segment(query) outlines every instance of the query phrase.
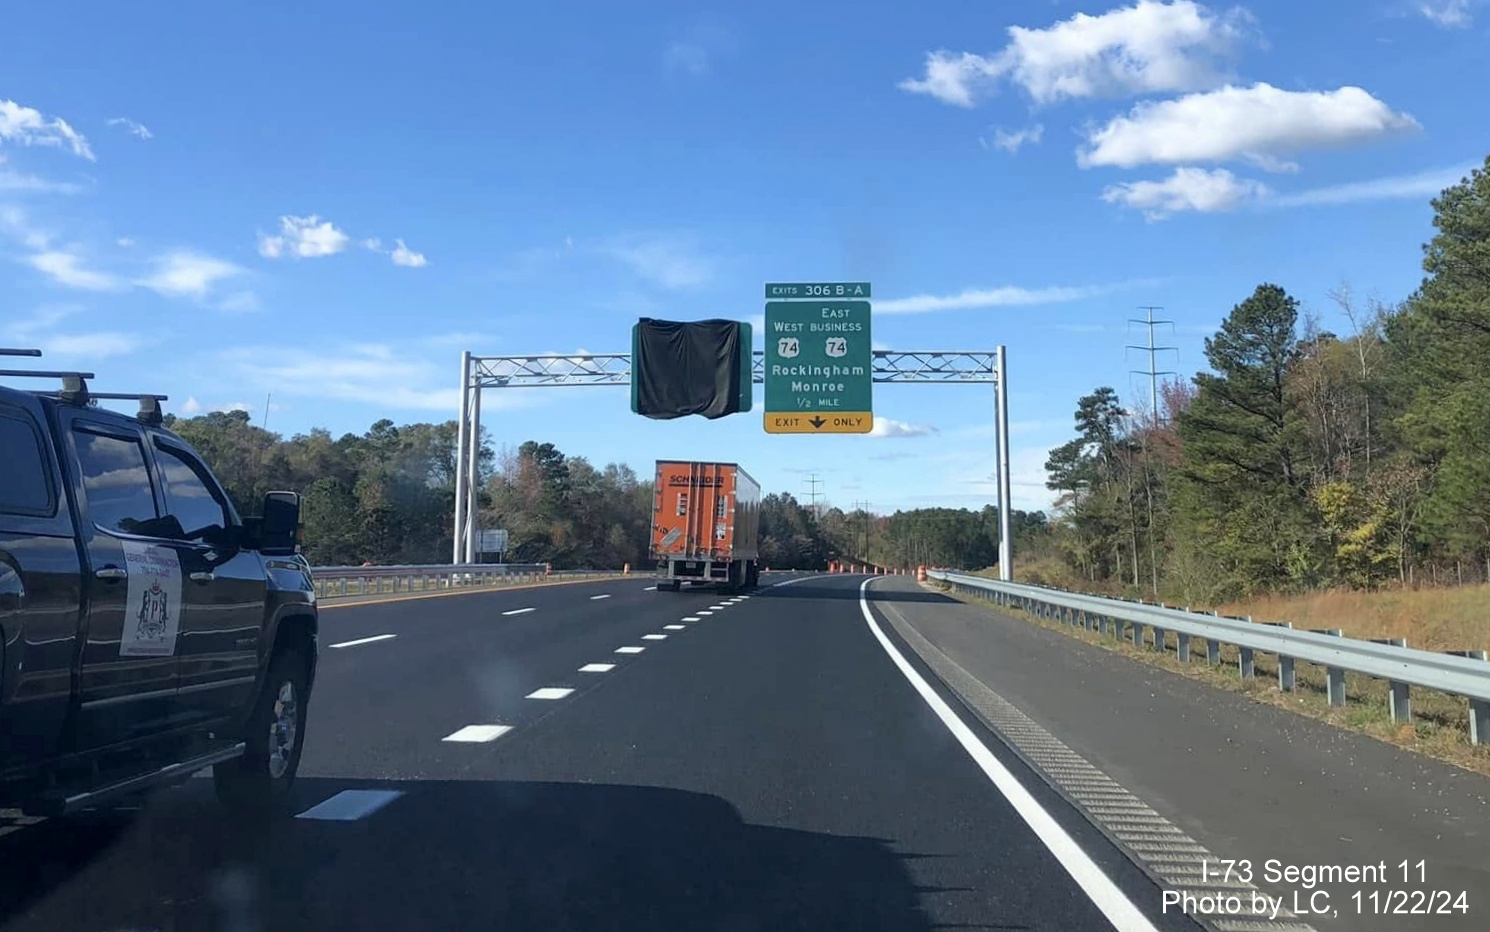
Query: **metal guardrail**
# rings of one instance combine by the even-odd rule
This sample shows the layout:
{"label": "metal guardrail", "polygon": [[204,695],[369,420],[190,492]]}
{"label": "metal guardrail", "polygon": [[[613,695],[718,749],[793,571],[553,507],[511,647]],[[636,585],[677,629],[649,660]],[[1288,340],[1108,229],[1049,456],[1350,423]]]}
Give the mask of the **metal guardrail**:
{"label": "metal guardrail", "polygon": [[[1345,673],[1356,673],[1389,682],[1390,712],[1395,723],[1411,721],[1410,688],[1414,686],[1468,699],[1471,744],[1490,744],[1490,666],[1483,652],[1440,653],[1409,648],[1399,643],[1344,638],[1337,629],[1326,632],[1295,630],[1290,625],[1261,623],[1210,614],[983,578],[939,570],[929,572],[927,577],[946,583],[956,590],[986,598],[1004,606],[1018,608],[1047,619],[1124,638],[1126,628],[1133,644],[1167,651],[1167,631],[1176,633],[1176,654],[1181,663],[1190,661],[1192,638],[1205,640],[1207,662],[1219,665],[1221,644],[1237,646],[1240,675],[1246,679],[1254,676],[1254,654],[1260,652],[1278,656],[1279,689],[1291,692],[1295,686],[1295,660],[1315,664],[1326,668],[1328,702],[1335,707],[1345,705]],[[1151,643],[1145,637],[1148,629],[1154,630]]]}
{"label": "metal guardrail", "polygon": [[319,598],[405,592],[439,591],[458,588],[497,587],[557,578],[571,579],[623,575],[620,571],[594,570],[549,570],[547,564],[437,564],[433,565],[358,566],[311,567],[311,574]]}

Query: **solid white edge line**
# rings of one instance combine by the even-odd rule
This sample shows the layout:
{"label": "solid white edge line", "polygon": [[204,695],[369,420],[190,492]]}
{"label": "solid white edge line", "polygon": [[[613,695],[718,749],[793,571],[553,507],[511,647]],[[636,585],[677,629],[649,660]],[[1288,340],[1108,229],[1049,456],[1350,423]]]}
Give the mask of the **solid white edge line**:
{"label": "solid white edge line", "polygon": [[1121,932],[1159,932],[1153,924],[1054,819],[909,663],[888,638],[873,617],[867,597],[868,585],[879,577],[870,577],[859,586],[859,601],[862,615],[877,640],[896,666],[998,790],[1104,916]]}
{"label": "solid white edge line", "polygon": [[328,645],[331,648],[344,648],[396,638],[396,634],[384,634]]}
{"label": "solid white edge line", "polygon": [[599,595],[590,596],[590,600],[594,600],[607,599],[612,596],[608,594],[601,594]]}
{"label": "solid white edge line", "polygon": [[532,612],[536,610],[534,607],[527,607],[523,608],[501,612],[502,616],[509,616]]}

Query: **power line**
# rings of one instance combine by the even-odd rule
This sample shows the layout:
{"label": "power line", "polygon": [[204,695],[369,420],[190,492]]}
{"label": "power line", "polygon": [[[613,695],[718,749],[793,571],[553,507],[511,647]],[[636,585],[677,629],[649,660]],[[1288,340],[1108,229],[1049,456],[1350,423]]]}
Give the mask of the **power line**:
{"label": "power line", "polygon": [[1135,349],[1148,351],[1149,367],[1145,370],[1129,370],[1133,374],[1148,374],[1150,381],[1152,414],[1156,425],[1163,421],[1157,398],[1157,376],[1162,375],[1175,375],[1173,371],[1156,370],[1156,353],[1164,351],[1173,351],[1179,354],[1176,346],[1156,346],[1154,342],[1154,326],[1162,324],[1174,325],[1172,320],[1156,320],[1153,315],[1155,310],[1162,311],[1160,307],[1145,306],[1138,308],[1146,311],[1146,319],[1129,319],[1130,324],[1136,323],[1145,325],[1148,332],[1148,345],[1126,345],[1127,350]]}

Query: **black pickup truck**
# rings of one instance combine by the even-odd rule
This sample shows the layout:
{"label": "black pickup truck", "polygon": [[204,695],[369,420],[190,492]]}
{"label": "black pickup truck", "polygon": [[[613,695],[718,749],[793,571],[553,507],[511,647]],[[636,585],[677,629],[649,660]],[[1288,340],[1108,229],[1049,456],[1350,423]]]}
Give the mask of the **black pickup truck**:
{"label": "black pickup truck", "polygon": [[[0,370],[0,377],[62,379],[62,390],[24,390],[0,385],[0,808],[19,808],[31,815],[59,816],[112,803],[186,779],[210,766],[219,798],[239,811],[268,814],[283,805],[298,767],[317,656],[318,613],[309,567],[298,551],[299,499],[292,493],[269,493],[261,517],[241,518],[220,484],[192,447],[162,425],[161,396],[91,393],[88,373]],[[133,417],[99,407],[98,400],[137,399],[140,413]],[[0,350],[0,356],[39,356],[36,350]]]}

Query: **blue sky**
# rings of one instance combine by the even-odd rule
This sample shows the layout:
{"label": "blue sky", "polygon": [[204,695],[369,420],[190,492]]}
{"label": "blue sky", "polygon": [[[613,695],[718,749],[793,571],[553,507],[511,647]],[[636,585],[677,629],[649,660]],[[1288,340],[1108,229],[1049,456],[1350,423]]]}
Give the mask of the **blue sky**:
{"label": "blue sky", "polygon": [[[0,344],[44,346],[52,363],[96,369],[102,388],[169,392],[177,413],[243,405],[275,431],[361,431],[380,416],[403,422],[454,417],[459,354],[624,352],[637,317],[757,319],[765,281],[871,280],[877,345],[892,349],[1008,350],[1015,506],[1042,507],[1045,451],[1069,438],[1075,399],[1102,383],[1140,401],[1143,331],[1125,323],[1143,304],[1163,307],[1163,369],[1203,369],[1202,338],[1261,281],[1280,283],[1337,330],[1347,327],[1328,297],[1339,286],[1394,302],[1416,287],[1433,194],[1490,153],[1484,110],[1490,4],[1476,0],[1368,0],[1346,3],[1251,2],[1238,7],[1177,2],[764,2],[742,10],[680,2],[467,7],[367,3],[11,5],[0,47]],[[876,511],[931,505],[978,507],[993,497],[990,386],[887,385],[877,387],[875,436],[766,436],[759,415],[657,422],[630,415],[625,388],[488,391],[483,418],[498,444],[550,439],[566,452],[648,469],[656,457],[739,460],[770,490],[806,495],[810,471],[833,503],[868,500]]]}

